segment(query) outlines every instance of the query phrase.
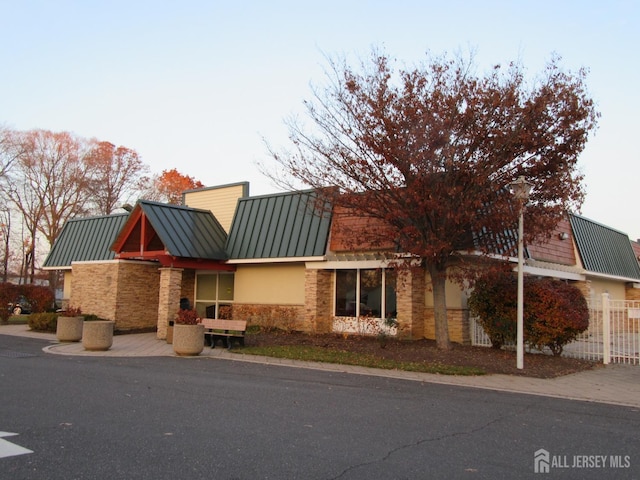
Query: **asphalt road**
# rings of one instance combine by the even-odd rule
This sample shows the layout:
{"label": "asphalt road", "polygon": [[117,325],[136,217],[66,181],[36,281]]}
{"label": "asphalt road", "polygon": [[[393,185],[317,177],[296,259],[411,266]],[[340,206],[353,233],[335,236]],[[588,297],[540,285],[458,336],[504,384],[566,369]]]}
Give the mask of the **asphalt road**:
{"label": "asphalt road", "polygon": [[[46,341],[0,335],[0,432],[17,433],[0,439],[34,452],[0,458],[0,479],[382,479],[461,478],[465,479],[538,478],[640,478],[640,411],[632,408],[373,377],[201,358],[118,358],[57,356],[41,352]],[[548,451],[549,474],[534,473],[534,453],[540,449]],[[5,442],[0,452],[11,450]]]}

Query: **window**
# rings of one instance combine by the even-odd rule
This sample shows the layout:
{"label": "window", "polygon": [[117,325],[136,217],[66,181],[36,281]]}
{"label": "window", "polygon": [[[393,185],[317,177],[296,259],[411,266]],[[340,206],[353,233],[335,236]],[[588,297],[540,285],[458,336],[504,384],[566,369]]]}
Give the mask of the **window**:
{"label": "window", "polygon": [[233,301],[234,295],[234,273],[198,273],[196,276],[195,301],[195,307],[198,313],[201,317],[212,318],[220,318],[221,308],[226,305],[230,305]]}
{"label": "window", "polygon": [[377,318],[396,318],[396,272],[391,269],[353,269],[349,270],[336,270],[335,295],[335,317],[358,317],[365,316]]}

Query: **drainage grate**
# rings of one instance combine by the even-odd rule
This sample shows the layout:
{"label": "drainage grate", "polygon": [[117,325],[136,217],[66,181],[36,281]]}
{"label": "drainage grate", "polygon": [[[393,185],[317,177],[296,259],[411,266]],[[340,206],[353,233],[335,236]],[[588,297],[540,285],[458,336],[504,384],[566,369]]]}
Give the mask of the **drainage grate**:
{"label": "drainage grate", "polygon": [[0,357],[17,358],[34,357],[38,355],[27,353],[8,350],[0,350]]}

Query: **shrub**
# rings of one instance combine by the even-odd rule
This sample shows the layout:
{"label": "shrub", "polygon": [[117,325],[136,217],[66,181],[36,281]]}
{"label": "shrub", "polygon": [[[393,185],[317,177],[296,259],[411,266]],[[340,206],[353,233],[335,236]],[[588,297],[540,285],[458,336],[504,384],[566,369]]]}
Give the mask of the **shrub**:
{"label": "shrub", "polygon": [[31,309],[32,313],[37,313],[49,311],[49,312],[53,311],[55,299],[52,289],[48,287],[40,285],[27,284],[18,286],[19,294],[24,295],[31,305]]}
{"label": "shrub", "polygon": [[82,316],[82,313],[81,308],[77,307],[69,307],[64,310],[58,313],[61,315],[59,316],[72,317]]}
{"label": "shrub", "polygon": [[199,321],[199,316],[197,311],[193,309],[180,309],[177,314],[175,322],[176,324],[189,325],[196,325]]}
{"label": "shrub", "polygon": [[473,291],[470,296],[468,303],[471,314],[478,317],[479,322],[490,339],[493,348],[500,349],[505,343],[516,342],[517,328],[516,322],[517,310],[517,279],[511,272],[491,270],[477,280]]}
{"label": "shrub", "polygon": [[[589,311],[586,301],[580,291],[574,286],[564,282],[548,278],[524,277],[524,339],[527,344],[537,349],[549,348],[554,355],[561,355],[564,346],[575,339],[577,335],[587,329],[589,324]],[[485,273],[477,282],[469,300],[470,312],[478,317],[494,348],[499,348],[506,343],[516,341],[517,329],[517,277],[511,272],[494,272]]]}
{"label": "shrub", "polygon": [[7,323],[11,313],[8,308],[8,304],[12,303],[16,301],[20,294],[18,288],[18,286],[10,283],[0,283],[0,322]]}
{"label": "shrub", "polygon": [[30,315],[28,321],[29,328],[34,331],[56,333],[58,315],[55,313],[48,312],[46,313],[35,313]]}
{"label": "shrub", "polygon": [[271,332],[281,330],[287,332],[291,332],[295,330],[297,313],[295,308],[265,305],[233,305],[231,314],[232,318],[245,320],[250,324],[260,326],[262,332]]}
{"label": "shrub", "polygon": [[587,303],[580,291],[574,286],[558,280],[544,278],[529,282],[526,287],[525,294],[525,337],[528,344],[538,349],[548,347],[554,355],[561,355],[564,345],[572,341],[589,326],[589,311]]}

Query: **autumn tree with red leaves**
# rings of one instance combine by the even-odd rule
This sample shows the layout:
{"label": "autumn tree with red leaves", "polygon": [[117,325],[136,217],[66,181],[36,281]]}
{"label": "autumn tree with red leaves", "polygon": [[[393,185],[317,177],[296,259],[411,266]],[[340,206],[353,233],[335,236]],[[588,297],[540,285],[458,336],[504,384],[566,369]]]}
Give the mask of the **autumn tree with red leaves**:
{"label": "autumn tree with red leaves", "polygon": [[182,192],[193,189],[205,187],[202,183],[190,176],[182,174],[175,169],[165,170],[158,176],[150,180],[150,186],[144,196],[146,199],[155,201],[164,202],[172,204],[182,204]]}
{"label": "autumn tree with red leaves", "polygon": [[566,72],[555,56],[536,79],[527,83],[522,65],[512,64],[505,68],[497,65],[482,76],[475,73],[472,60],[427,55],[426,62],[415,67],[396,69],[387,54],[374,51],[370,60],[353,69],[345,60],[331,61],[326,88],[315,90],[305,105],[314,130],[309,130],[297,118],[288,122],[292,151],[272,151],[273,158],[284,168],[285,178],[269,175],[275,180],[290,187],[302,184],[315,188],[334,205],[373,219],[383,227],[353,233],[354,240],[366,236],[369,244],[387,245],[391,239],[397,251],[412,254],[429,274],[433,296],[437,347],[449,349],[445,287],[447,278],[463,281],[468,272],[461,276],[456,268],[465,262],[471,249],[486,256],[510,245],[500,245],[503,232],[513,231],[518,211],[508,185],[522,175],[534,185],[526,212],[526,241],[549,233],[569,207],[577,208],[585,196],[576,163],[599,116],[585,86],[586,71]]}
{"label": "autumn tree with red leaves", "polygon": [[87,160],[93,172],[90,184],[91,200],[95,206],[97,214],[109,215],[123,203],[130,201],[135,203],[142,187],[141,182],[148,171],[148,166],[143,163],[136,151],[122,146],[117,147],[109,142],[103,141],[94,143]]}

